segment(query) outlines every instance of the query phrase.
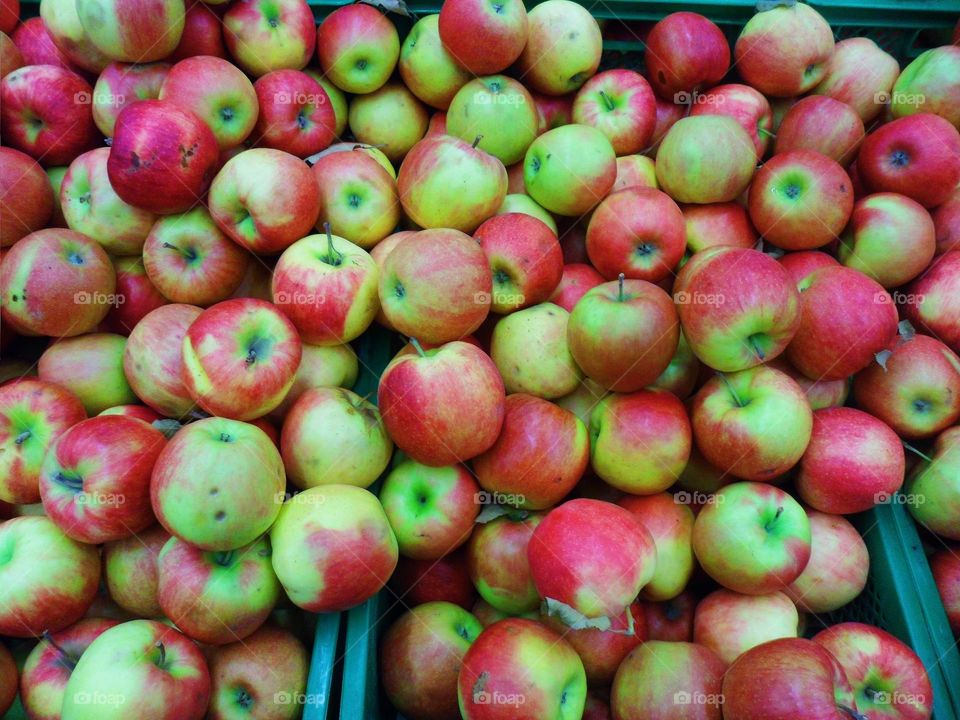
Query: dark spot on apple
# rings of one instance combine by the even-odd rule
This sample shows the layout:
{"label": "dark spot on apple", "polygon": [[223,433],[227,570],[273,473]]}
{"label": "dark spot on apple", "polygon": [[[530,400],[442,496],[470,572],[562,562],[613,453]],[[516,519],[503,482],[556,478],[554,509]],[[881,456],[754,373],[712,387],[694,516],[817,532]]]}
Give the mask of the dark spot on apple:
{"label": "dark spot on apple", "polygon": [[661,85],[666,84],[666,79],[665,74],[663,70],[659,70],[657,74],[657,77],[658,81]]}
{"label": "dark spot on apple", "polygon": [[909,156],[907,152],[903,150],[893,150],[890,155],[890,163],[895,167],[905,167],[909,162]]}
{"label": "dark spot on apple", "polygon": [[132,152],[131,155],[130,165],[134,170],[138,170],[140,168],[141,164],[140,158],[136,152]]}
{"label": "dark spot on apple", "polygon": [[572,31],[568,33],[567,37],[569,40],[573,40],[577,38],[579,33],[575,31]]}
{"label": "dark spot on apple", "polygon": [[541,166],[541,163],[538,157],[533,157],[530,164],[533,172],[538,172]]}
{"label": "dark spot on apple", "polygon": [[214,496],[218,495],[219,491],[219,489],[215,487],[210,489],[209,494],[210,496]]}
{"label": "dark spot on apple", "polygon": [[68,253],[67,258],[68,262],[74,265],[84,265],[85,261],[82,255],[75,251],[71,251],[73,252]]}
{"label": "dark spot on apple", "polygon": [[82,204],[86,204],[90,202],[91,198],[91,194],[88,190],[88,192],[83,194],[78,197],[78,202]]}
{"label": "dark spot on apple", "polygon": [[18,302],[19,299],[17,295],[16,294],[12,294],[11,297],[12,302]]}
{"label": "dark spot on apple", "polygon": [[194,143],[190,148],[186,148],[182,145],[179,146],[180,160],[181,167],[185,168],[189,167],[189,161],[196,153],[198,149],[198,144]]}
{"label": "dark spot on apple", "polygon": [[216,513],[214,517],[216,521],[221,522],[226,519],[226,512],[221,510]]}
{"label": "dark spot on apple", "polygon": [[847,190],[846,185],[842,183],[841,183],[839,187],[840,191],[842,192],[846,192]]}

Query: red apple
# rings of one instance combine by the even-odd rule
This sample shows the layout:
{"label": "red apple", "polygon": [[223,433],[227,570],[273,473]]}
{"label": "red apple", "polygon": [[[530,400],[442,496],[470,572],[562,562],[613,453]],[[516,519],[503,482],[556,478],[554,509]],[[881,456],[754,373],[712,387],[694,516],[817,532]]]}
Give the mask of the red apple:
{"label": "red apple", "polygon": [[931,570],[939,593],[944,605],[951,628],[955,636],[960,636],[960,558],[953,549],[947,548],[936,552],[929,557]]}
{"label": "red apple", "polygon": [[396,65],[400,51],[398,34],[395,27],[380,9],[362,4],[340,6],[325,18],[316,32],[317,55],[324,75],[337,87],[346,92],[358,94],[372,93],[384,85],[390,77]]}
{"label": "red apple", "polygon": [[694,610],[697,602],[697,598],[692,591],[688,590],[669,600],[656,602],[646,601],[642,603],[643,607],[648,639],[675,642],[693,642],[693,632]]}
{"label": "red apple", "polygon": [[815,94],[830,97],[853,107],[865,124],[874,119],[883,109],[882,99],[888,96],[900,71],[897,61],[868,37],[850,37],[836,43],[833,55],[827,62],[823,78],[813,90]]}
{"label": "red apple", "polygon": [[772,135],[773,116],[769,101],[757,90],[747,85],[739,84],[725,84],[709,90],[702,94],[694,94],[688,101],[691,105],[690,116],[718,115],[731,117],[741,124],[753,142],[759,162],[765,154]]}
{"label": "red apple", "polygon": [[[571,94],[556,96],[532,93],[537,110],[539,122],[538,129],[539,134],[572,122],[572,106],[575,95]],[[521,185],[520,192],[524,192]]]}
{"label": "red apple", "polygon": [[157,557],[170,535],[161,525],[155,525],[133,536],[105,544],[103,550],[103,564],[104,580],[111,599],[120,607],[135,616],[148,617],[159,617],[163,612],[157,599]]}
{"label": "red apple", "polygon": [[697,604],[694,620],[694,642],[710,649],[727,665],[731,664],[746,651],[772,640],[797,637],[799,618],[797,608],[788,596],[778,591],[757,595],[746,595],[721,588],[709,594]]}
{"label": "red apple", "polygon": [[179,43],[173,52],[164,59],[168,62],[175,63],[190,57],[201,56],[209,56],[226,59],[227,53],[223,38],[222,25],[220,18],[207,4],[198,0],[188,0],[184,20],[183,30]]}
{"label": "red apple", "polygon": [[951,250],[960,249],[960,190],[953,193],[948,199],[934,210],[932,214],[936,235],[937,255],[942,254]]}
{"label": "red apple", "polygon": [[617,155],[628,155],[645,149],[650,143],[656,120],[656,105],[653,93],[646,79],[637,72],[627,69],[612,69],[600,73],[586,82],[577,93],[572,108],[572,118],[575,123],[593,126],[607,136]]}
{"label": "red apple", "polygon": [[823,154],[844,166],[848,165],[855,159],[865,133],[863,121],[854,109],[846,103],[827,96],[813,95],[802,99],[793,105],[783,118],[777,131],[774,153],[778,154],[799,150],[809,150]]}
{"label": "red apple", "polygon": [[[104,321],[104,327],[111,332],[128,336],[135,326],[151,311],[168,303],[168,301],[153,284],[147,274],[142,257],[123,257],[114,259],[113,263],[116,275],[116,304],[113,305]],[[119,302],[122,296],[123,302]]]}
{"label": "red apple", "polygon": [[234,61],[249,75],[259,77],[273,70],[284,69],[302,69],[310,60],[317,42],[313,13],[305,0],[241,0],[231,4],[223,17],[224,40]]}
{"label": "red apple", "polygon": [[807,279],[814,271],[826,266],[839,266],[836,258],[824,251],[805,251],[787,252],[778,259],[780,263],[787,271],[797,286],[805,288],[807,284]]}
{"label": "red apple", "polygon": [[7,248],[25,236],[48,225],[52,215],[54,206],[54,197],[49,180],[40,165],[30,156],[12,148],[0,147],[0,247]]}
{"label": "red apple", "polygon": [[127,339],[120,335],[105,333],[90,333],[79,336],[60,339],[48,346],[41,356],[37,366],[41,379],[59,384],[71,390],[82,401],[89,415],[96,415],[108,408],[137,402],[137,398],[130,388],[123,371],[123,354]]}
{"label": "red apple", "polygon": [[126,106],[140,100],[158,98],[164,81],[171,67],[163,62],[141,64],[112,62],[99,75],[93,90],[92,103],[93,119],[101,133],[109,138],[113,136],[117,117]]}
{"label": "red apple", "polygon": [[655,164],[653,160],[645,155],[636,154],[617,157],[617,177],[610,192],[614,192],[632,187],[646,187],[658,189],[658,185],[655,172]]}
{"label": "red apple", "polygon": [[472,606],[476,597],[476,592],[471,582],[467,566],[465,549],[461,548],[437,560],[415,560],[400,556],[396,570],[390,580],[390,587],[411,607],[434,601],[443,601],[452,603],[468,609]]}
{"label": "red apple", "polygon": [[849,394],[852,382],[847,378],[832,380],[811,380],[790,364],[784,357],[780,356],[767,365],[786,374],[796,382],[806,395],[812,410],[816,410],[828,407],[839,407],[844,405]]}
{"label": "red apple", "polygon": [[24,61],[24,65],[54,65],[69,70],[76,70],[67,54],[62,51],[55,42],[41,17],[27,18],[13,30],[11,38],[21,53]]}
{"label": "red apple", "polygon": [[694,12],[675,12],[668,15],[654,25],[646,38],[645,58],[648,76],[658,95],[666,101],[683,103],[675,97],[679,92],[688,94],[717,85],[726,74],[730,64],[730,48],[722,30],[707,18]]}
{"label": "red apple", "polygon": [[685,223],[686,239],[686,249],[692,254],[713,246],[728,246],[744,248],[754,248],[757,244],[758,236],[744,207],[736,202],[728,202],[702,205],[682,205],[681,209]]}
{"label": "red apple", "polygon": [[275,148],[300,157],[306,157],[326,149],[335,139],[336,119],[334,109],[326,92],[318,82],[305,73],[289,69],[273,71],[259,78],[254,85],[260,109],[255,130],[258,146]]}
{"label": "red apple", "polygon": [[[544,517],[544,513],[514,510],[489,522],[477,524],[467,546],[467,564],[470,579],[483,600],[499,612],[514,615],[533,611],[540,605],[540,598],[532,578],[528,554],[530,539]],[[511,500],[484,493],[483,500]]]}
{"label": "red apple", "polygon": [[505,70],[518,59],[527,41],[528,20],[523,2],[519,0],[509,0],[502,5],[489,6],[475,0],[451,0],[442,4],[439,20],[439,33],[444,47],[458,64],[472,74],[477,76],[494,74]]}
{"label": "red apple", "polygon": [[955,352],[960,351],[960,305],[957,301],[960,296],[957,289],[960,284],[960,252],[952,251],[936,257],[926,271],[906,288],[902,298],[903,313],[914,326],[946,343]]}
{"label": "red apple", "polygon": [[570,263],[563,266],[561,280],[548,300],[571,313],[574,307],[582,296],[592,288],[603,283],[604,279],[591,265],[583,263]]}

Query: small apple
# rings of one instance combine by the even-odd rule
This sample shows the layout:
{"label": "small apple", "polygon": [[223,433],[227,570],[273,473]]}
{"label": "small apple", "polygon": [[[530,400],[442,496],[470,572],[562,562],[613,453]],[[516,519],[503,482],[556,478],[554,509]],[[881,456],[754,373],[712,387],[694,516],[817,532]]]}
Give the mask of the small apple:
{"label": "small apple", "polygon": [[907,508],[915,520],[926,529],[950,540],[960,540],[960,484],[956,468],[960,453],[960,429],[953,427],[946,430],[938,436],[928,457],[914,470],[903,488],[908,500]]}
{"label": "small apple", "polygon": [[573,105],[573,121],[579,124],[592,126],[600,130],[610,141],[617,156],[628,155],[642,151],[650,144],[656,120],[656,104],[650,84],[637,72],[627,69],[612,69],[599,73],[585,83],[577,93]]}
{"label": "small apple", "polygon": [[[400,75],[405,85],[423,102],[440,110],[446,110],[458,90],[472,78],[471,74],[463,69],[443,45],[439,30],[439,14],[432,14],[420,18],[413,26],[401,45],[398,66]],[[448,14],[455,11],[452,6],[447,8]]]}
{"label": "small apple", "polygon": [[622,156],[617,158],[617,176],[611,192],[633,187],[647,187],[659,190],[655,172],[655,164],[652,159],[644,155],[635,154]]}
{"label": "small apple", "polygon": [[656,548],[657,562],[653,578],[641,592],[643,598],[654,601],[666,601],[680,596],[692,576],[694,569],[694,557],[692,549],[692,531],[694,523],[694,514],[689,507],[677,501],[670,493],[664,492],[645,496],[627,496],[618,503],[634,514],[652,535]]}
{"label": "small apple", "polygon": [[293,384],[282,402],[270,415],[270,419],[281,422],[289,409],[303,393],[312,388],[327,387],[353,387],[358,377],[359,365],[357,354],[349,344],[325,346],[314,345],[303,343],[302,356]]}
{"label": "small apple", "polygon": [[960,190],[953,193],[948,199],[934,210],[932,214],[936,233],[937,255],[953,250],[960,249]]}
{"label": "small apple", "polygon": [[94,74],[99,73],[111,62],[111,58],[97,48],[81,23],[78,13],[76,3],[69,0],[44,0],[39,9],[43,24],[55,47],[68,59],[71,66],[63,65],[72,70],[77,68]]}
{"label": "small apple", "polygon": [[115,301],[101,327],[117,334],[128,335],[145,316],[159,307],[168,304],[168,300],[151,281],[146,272],[142,256],[114,257],[113,262],[116,275],[116,294]]}
{"label": "small apple", "polygon": [[905,288],[902,305],[903,314],[915,327],[943,341],[956,353],[960,349],[960,309],[957,302],[958,295],[956,288],[960,279],[960,252],[951,251],[937,257],[922,275]]}
{"label": "small apple", "polygon": [[952,630],[955,636],[960,636],[960,560],[955,552],[948,548],[936,552],[929,557],[931,570],[947,615]]}
{"label": "small apple", "polygon": [[679,398],[684,400],[691,395],[699,382],[702,365],[694,354],[682,332],[681,332],[676,352],[667,367],[648,388],[669,391]]}
{"label": "small apple", "polygon": [[259,103],[259,112],[254,129],[258,146],[278,149],[303,158],[325,150],[335,139],[336,115],[327,93],[319,83],[306,73],[291,69],[272,70],[258,79],[253,87]]}
{"label": "small apple", "polygon": [[[65,52],[61,50],[55,42],[42,17],[24,18],[10,34],[11,38],[23,57],[23,65],[53,65],[76,71],[76,67]],[[73,15],[76,12],[74,5]]]}
{"label": "small apple", "polygon": [[0,152],[0,223],[0,247],[6,248],[34,231],[47,227],[53,213],[54,199],[50,183],[41,166],[30,155],[8,147],[1,147]]}
{"label": "small apple", "polygon": [[693,642],[693,623],[695,606],[699,599],[692,591],[687,590],[673,599],[659,602],[643,602],[644,613],[647,630],[648,640],[657,640],[675,642]]}
{"label": "small apple", "polygon": [[355,138],[360,142],[378,147],[392,162],[399,163],[424,136],[429,125],[429,113],[426,107],[406,86],[398,82],[389,82],[373,92],[353,98],[350,104],[348,122]]}
{"label": "small apple", "polygon": [[747,210],[736,202],[726,202],[701,205],[689,204],[681,207],[685,224],[687,251],[693,254],[710,247],[719,246],[727,246],[743,248],[756,248],[758,239],[758,235],[750,220]]}
{"label": "small apple", "polygon": [[520,82],[504,75],[491,75],[472,80],[461,87],[452,100],[446,114],[447,133],[467,142],[480,138],[476,146],[501,160],[507,167],[522,160],[528,148],[538,134],[538,116],[533,98]]}
{"label": "small apple", "polygon": [[388,81],[396,65],[400,52],[400,41],[395,26],[377,7],[359,4],[339,7],[323,19],[316,33],[317,54],[323,74],[335,85],[343,91],[354,94],[367,94],[376,91]]}
{"label": "small apple", "polygon": [[469,577],[482,599],[497,611],[511,615],[517,615],[533,611],[540,605],[540,599],[533,581],[527,552],[532,535],[544,518],[544,514],[522,510],[513,510],[489,522],[477,524],[469,540],[466,550]]}
{"label": "small apple", "polygon": [[167,62],[176,63],[189,57],[204,56],[210,56],[226,59],[227,53],[223,38],[221,18],[211,7],[199,0],[186,0],[186,8],[183,31],[178,44],[174,51],[165,58]]}
{"label": "small apple", "polygon": [[956,127],[960,127],[960,88],[955,80],[960,69],[960,48],[956,45],[944,45],[922,53],[903,69],[891,91],[891,114],[896,118],[912,115],[918,113],[932,113],[940,116],[952,123]]}
{"label": "small apple", "polygon": [[563,266],[561,280],[547,301],[559,306],[568,312],[572,312],[577,303],[587,291],[603,283],[604,279],[591,265],[584,263],[568,263]]}
{"label": "small apple", "polygon": [[126,106],[139,100],[158,99],[162,86],[171,66],[165,62],[146,63],[142,64],[134,63],[111,62],[97,77],[92,96],[92,113],[94,121],[102,134],[107,137],[113,137],[117,117]]}
{"label": "small apple", "polygon": [[766,97],[757,90],[747,85],[739,84],[725,84],[713,88],[701,94],[695,94],[687,98],[681,98],[679,93],[676,100],[681,103],[685,99],[691,104],[690,116],[709,115],[729,116],[738,121],[750,137],[755,147],[758,162],[764,157],[772,136],[773,117],[770,104]]}

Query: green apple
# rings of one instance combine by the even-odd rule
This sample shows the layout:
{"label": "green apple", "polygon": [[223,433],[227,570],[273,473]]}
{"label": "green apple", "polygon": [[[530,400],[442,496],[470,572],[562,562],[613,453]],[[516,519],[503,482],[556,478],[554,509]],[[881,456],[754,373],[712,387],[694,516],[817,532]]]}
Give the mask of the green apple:
{"label": "green apple", "polygon": [[524,181],[528,194],[538,203],[552,213],[569,216],[581,216],[600,202],[612,188],[617,175],[616,155],[607,137],[597,129],[582,125],[565,125],[546,132],[531,143],[524,158]]}
{"label": "green apple", "polygon": [[446,127],[449,134],[471,143],[480,138],[476,146],[500,159],[506,165],[511,165],[521,160],[538,133],[538,114],[532,96],[520,82],[504,75],[494,75],[474,79],[464,85],[453,98],[446,113]]}
{"label": "green apple", "polygon": [[496,213],[497,215],[513,213],[524,213],[542,221],[556,234],[558,231],[556,222],[552,215],[528,195],[521,193],[508,193]]}
{"label": "green apple", "polygon": [[426,108],[414,94],[401,83],[388,83],[376,91],[353,98],[349,110],[349,126],[357,141],[378,146],[392,162],[399,162],[424,135],[429,122],[429,114]]}
{"label": "green apple", "polygon": [[960,427],[951,427],[938,436],[929,460],[920,464],[908,480],[904,488],[907,499],[912,500],[907,506],[914,519],[929,530],[952,540],[960,540],[960,464]]}
{"label": "green apple", "polygon": [[80,399],[89,415],[93,416],[110,407],[138,403],[137,398],[124,375],[123,362],[127,339],[120,335],[105,333],[93,333],[71,338],[65,338],[48,347],[38,362],[39,379],[61,385],[71,391]]}
{"label": "green apple", "polygon": [[398,69],[405,85],[421,100],[431,106],[440,110],[446,110],[459,89],[472,79],[472,75],[459,66],[443,45],[439,33],[439,14],[432,14],[420,18],[411,29],[401,46]]}

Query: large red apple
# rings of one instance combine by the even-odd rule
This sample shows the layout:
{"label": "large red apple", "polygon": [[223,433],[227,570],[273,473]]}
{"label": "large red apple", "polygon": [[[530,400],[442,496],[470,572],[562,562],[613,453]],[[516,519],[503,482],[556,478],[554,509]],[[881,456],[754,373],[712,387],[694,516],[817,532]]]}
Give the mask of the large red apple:
{"label": "large red apple", "polygon": [[653,26],[646,38],[645,60],[648,76],[655,91],[665,100],[682,103],[684,98],[676,99],[678,93],[690,94],[717,84],[727,72],[731,55],[729,45],[721,29],[705,16],[692,12],[675,12],[665,17]]}
{"label": "large red apple", "polygon": [[491,75],[506,69],[516,61],[526,44],[528,27],[527,14],[522,0],[510,0],[494,5],[490,5],[474,0],[450,0],[442,4],[439,20],[439,33],[444,47],[461,67],[476,76]]}
{"label": "large red apple", "polygon": [[865,133],[863,121],[851,105],[828,96],[812,95],[802,99],[790,108],[782,119],[776,135],[775,153],[779,154],[802,149],[819,152],[846,167],[855,159]]}
{"label": "large red apple", "polygon": [[53,212],[54,204],[54,197],[49,179],[39,164],[27,154],[8,147],[0,147],[0,247],[7,248],[28,234],[47,226]]}

